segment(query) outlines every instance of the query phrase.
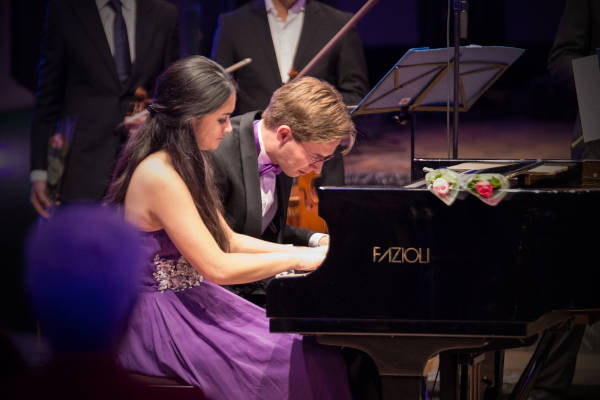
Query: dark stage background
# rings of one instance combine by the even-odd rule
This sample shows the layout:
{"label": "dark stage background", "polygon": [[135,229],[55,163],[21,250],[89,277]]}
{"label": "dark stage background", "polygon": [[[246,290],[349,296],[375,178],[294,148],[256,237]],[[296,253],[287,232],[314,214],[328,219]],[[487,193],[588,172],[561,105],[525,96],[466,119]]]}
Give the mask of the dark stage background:
{"label": "dark stage background", "polygon": [[[35,222],[36,217],[29,203],[28,166],[28,140],[32,103],[32,94],[35,88],[40,37],[47,0],[0,0],[2,15],[1,77],[3,101],[0,108],[0,169],[2,201],[2,218],[1,229],[3,285],[0,291],[4,314],[0,318],[1,328],[30,330],[34,327],[21,289],[22,243],[27,231]],[[490,89],[469,112],[469,118],[482,118],[504,116],[562,121],[572,121],[575,114],[574,101],[553,84],[547,72],[547,57],[564,5],[564,0],[507,0],[503,1],[471,0],[469,4],[469,44],[514,46],[526,49],[524,54]],[[443,0],[382,0],[359,22],[358,27],[365,48],[370,81],[373,86],[410,47],[444,47],[446,42],[446,17],[448,2]],[[171,0],[180,11],[181,49],[183,55],[200,54],[210,56],[213,35],[219,14],[236,8],[247,2],[238,0]],[[334,7],[355,13],[365,1],[359,0],[322,0]]]}

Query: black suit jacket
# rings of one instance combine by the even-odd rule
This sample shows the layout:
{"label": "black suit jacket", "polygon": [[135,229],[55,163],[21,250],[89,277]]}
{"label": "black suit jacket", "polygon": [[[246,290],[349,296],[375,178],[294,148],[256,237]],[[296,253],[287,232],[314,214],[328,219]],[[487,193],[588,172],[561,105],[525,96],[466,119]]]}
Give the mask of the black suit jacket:
{"label": "black suit jacket", "polygon": [[[558,84],[570,92],[572,101],[576,101],[575,86],[572,65],[572,60],[594,54],[600,46],[600,3],[596,0],[567,0],[554,43],[550,51],[548,63],[549,72]],[[600,140],[584,143],[581,139],[576,146],[571,148],[571,155],[573,159],[588,158],[600,159]],[[580,139],[582,135],[582,127],[579,114],[573,130],[573,141]]]}
{"label": "black suit jacket", "polygon": [[119,82],[114,62],[96,5],[94,0],[58,0],[49,4],[42,43],[37,92],[31,134],[31,169],[47,169],[48,138],[56,131],[57,122],[69,117],[77,122],[62,183],[61,198],[66,201],[81,199],[101,199],[109,182],[116,157],[125,139],[124,135],[116,128],[130,107],[135,89],[140,85],[152,95],[156,78],[168,65],[179,57],[177,14],[175,6],[163,0],[137,0],[135,44],[136,55],[129,79],[122,88]]}
{"label": "black suit jacket", "polygon": [[[212,58],[225,67],[229,66],[247,57],[252,58],[252,63],[234,72],[239,88],[237,109],[241,113],[266,108],[273,92],[282,85],[273,43],[271,37],[264,1],[258,0],[247,4],[230,13],[221,15],[213,43]],[[366,65],[362,44],[355,28],[352,28],[314,67],[308,75],[328,81],[339,90],[347,104],[352,105],[357,104],[367,92],[369,88]],[[295,67],[299,72],[344,25],[353,16],[316,1],[307,1],[303,25],[294,61]]]}
{"label": "black suit jacket", "polygon": [[575,92],[575,86],[573,76],[572,61],[573,59],[595,54],[597,48],[600,48],[600,3],[595,0],[567,0],[565,7],[553,45],[550,51],[548,65],[551,75],[562,85]]}
{"label": "black suit jacket", "polygon": [[278,210],[273,220],[276,230],[267,229],[261,237],[261,198],[258,168],[258,156],[254,137],[253,122],[261,118],[260,113],[255,111],[238,116],[231,119],[232,133],[227,133],[217,149],[211,152],[214,165],[215,181],[220,191],[224,207],[225,218],[234,231],[251,236],[281,243],[291,243],[299,245],[307,245],[309,237],[313,232],[302,228],[298,228],[286,225],[287,209],[293,179],[282,173],[278,175],[276,181],[276,187]]}

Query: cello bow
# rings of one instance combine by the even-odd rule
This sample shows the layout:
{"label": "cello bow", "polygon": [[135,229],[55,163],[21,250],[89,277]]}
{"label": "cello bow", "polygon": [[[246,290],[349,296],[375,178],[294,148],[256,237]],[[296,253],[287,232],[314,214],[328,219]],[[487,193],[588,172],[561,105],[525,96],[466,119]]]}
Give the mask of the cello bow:
{"label": "cello bow", "polygon": [[368,0],[359,10],[329,41],[311,60],[293,79],[300,78],[304,76],[313,68],[315,64],[319,62],[328,51],[340,40],[343,35],[357,23],[359,19],[363,17],[379,0]]}

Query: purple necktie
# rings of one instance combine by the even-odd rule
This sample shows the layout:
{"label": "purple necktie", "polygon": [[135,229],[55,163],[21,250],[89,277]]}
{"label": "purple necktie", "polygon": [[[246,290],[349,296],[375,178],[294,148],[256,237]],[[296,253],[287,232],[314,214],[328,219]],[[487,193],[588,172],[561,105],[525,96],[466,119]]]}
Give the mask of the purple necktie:
{"label": "purple necktie", "polygon": [[270,172],[274,172],[276,175],[280,173],[281,172],[281,168],[277,165],[269,163],[270,164],[266,164],[260,168],[259,172],[259,176],[263,176],[265,174]]}

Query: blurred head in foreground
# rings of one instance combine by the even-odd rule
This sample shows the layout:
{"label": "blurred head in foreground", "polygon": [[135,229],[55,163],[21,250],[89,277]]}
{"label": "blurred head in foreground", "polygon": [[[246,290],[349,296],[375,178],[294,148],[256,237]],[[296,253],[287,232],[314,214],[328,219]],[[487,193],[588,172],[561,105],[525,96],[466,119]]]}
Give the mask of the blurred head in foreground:
{"label": "blurred head in foreground", "polygon": [[25,288],[34,313],[40,325],[42,334],[57,352],[93,352],[113,350],[124,331],[129,315],[136,298],[138,277],[143,260],[139,232],[112,209],[105,206],[62,206],[55,215],[42,226],[33,230],[27,239],[26,252]]}

